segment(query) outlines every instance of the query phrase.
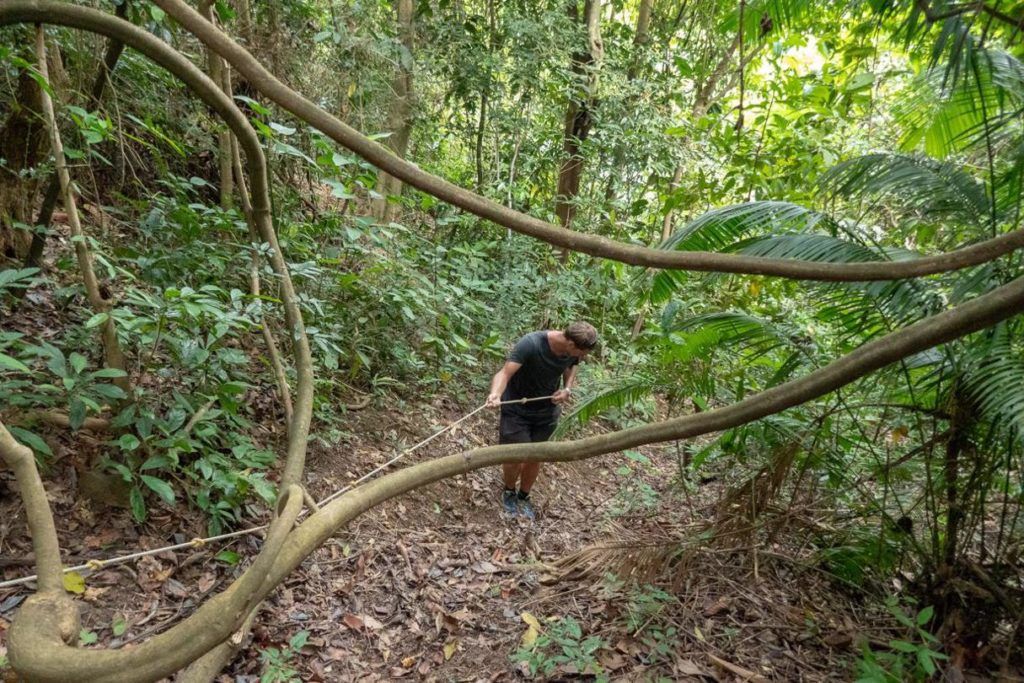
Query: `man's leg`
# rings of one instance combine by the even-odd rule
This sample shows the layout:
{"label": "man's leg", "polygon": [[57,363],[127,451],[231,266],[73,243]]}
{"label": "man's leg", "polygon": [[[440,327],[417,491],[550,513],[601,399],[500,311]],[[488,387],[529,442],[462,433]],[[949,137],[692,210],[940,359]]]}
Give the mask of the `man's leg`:
{"label": "man's leg", "polygon": [[524,463],[505,463],[502,465],[503,475],[503,480],[505,489],[516,489],[516,485],[519,480],[523,470]]}
{"label": "man's leg", "polygon": [[[530,520],[535,519],[535,512],[529,498],[529,493],[539,474],[541,467],[541,462],[530,462],[521,464],[520,483],[518,498],[518,513]],[[554,431],[556,423],[530,424],[530,442],[535,443],[547,441]]]}
{"label": "man's leg", "polygon": [[520,481],[519,490],[524,494],[528,494],[538,476],[541,466],[540,462],[519,463],[517,465],[520,469],[519,475]]}
{"label": "man's leg", "polygon": [[[499,444],[505,444],[526,443],[530,441],[530,426],[519,415],[503,413],[500,418],[499,431]],[[516,484],[522,475],[523,463],[503,463],[502,470],[504,489],[502,497],[502,505],[505,512],[510,515],[516,515],[518,511]]]}

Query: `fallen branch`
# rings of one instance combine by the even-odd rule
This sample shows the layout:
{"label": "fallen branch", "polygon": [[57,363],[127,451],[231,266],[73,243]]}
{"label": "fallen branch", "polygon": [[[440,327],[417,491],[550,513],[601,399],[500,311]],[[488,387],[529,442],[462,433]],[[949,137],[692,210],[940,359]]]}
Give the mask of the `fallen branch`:
{"label": "fallen branch", "polygon": [[[7,420],[8,423],[16,426],[29,425],[36,423],[42,423],[71,429],[71,422],[68,414],[54,410],[31,410],[20,413],[16,413]],[[78,428],[96,432],[107,431],[111,429],[110,420],[106,418],[94,417],[87,417]]]}

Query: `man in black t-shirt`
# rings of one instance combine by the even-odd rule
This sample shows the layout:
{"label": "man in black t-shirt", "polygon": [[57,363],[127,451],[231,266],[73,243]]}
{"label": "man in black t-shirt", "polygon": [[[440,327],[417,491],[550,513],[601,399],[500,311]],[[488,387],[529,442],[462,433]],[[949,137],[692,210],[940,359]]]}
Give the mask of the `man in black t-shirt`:
{"label": "man in black t-shirt", "polygon": [[[597,333],[593,326],[585,322],[574,322],[563,331],[545,330],[530,333],[524,336],[515,344],[504,365],[493,377],[487,402],[490,407],[501,406],[499,444],[540,442],[547,441],[555,429],[562,404],[569,400],[578,362],[597,344]],[[540,471],[540,462],[520,463],[503,464],[504,488],[502,502],[505,512],[511,515],[519,514],[532,520],[535,515],[529,500],[529,492]],[[520,403],[501,402],[548,397],[543,399]]]}

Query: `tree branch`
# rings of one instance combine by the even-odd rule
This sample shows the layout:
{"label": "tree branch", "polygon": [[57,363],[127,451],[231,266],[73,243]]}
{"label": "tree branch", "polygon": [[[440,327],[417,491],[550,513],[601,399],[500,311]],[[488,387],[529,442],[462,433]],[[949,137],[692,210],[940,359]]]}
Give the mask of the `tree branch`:
{"label": "tree branch", "polygon": [[556,246],[633,265],[691,270],[768,275],[797,279],[828,281],[896,280],[946,272],[985,263],[1024,246],[1024,230],[1019,230],[945,254],[898,262],[882,261],[838,264],[694,251],[690,252],[666,251],[625,244],[599,236],[564,230],[558,226],[506,207],[427,172],[393,154],[384,146],[369,139],[284,84],[259,63],[251,54],[180,0],[154,0],[159,6],[244,75],[254,88],[283,108],[382,170],[431,195],[485,219]]}
{"label": "tree branch", "polygon": [[58,538],[49,504],[35,462],[35,457],[31,449],[17,442],[0,421],[0,457],[14,473],[24,506],[35,553],[39,588],[41,593],[63,593],[63,577]]}
{"label": "tree branch", "polygon": [[293,485],[286,490],[278,505],[278,516],[270,526],[262,550],[247,570],[225,591],[206,602],[190,617],[171,629],[131,649],[117,650],[83,650],[63,643],[53,625],[54,615],[63,615],[74,608],[62,588],[58,595],[40,593],[27,599],[18,614],[10,631],[10,652],[12,665],[26,679],[34,681],[90,681],[98,683],[124,683],[128,681],[154,681],[178,671],[227,639],[242,625],[253,607],[262,599],[268,573],[285,544],[302,508],[303,497],[301,488]]}

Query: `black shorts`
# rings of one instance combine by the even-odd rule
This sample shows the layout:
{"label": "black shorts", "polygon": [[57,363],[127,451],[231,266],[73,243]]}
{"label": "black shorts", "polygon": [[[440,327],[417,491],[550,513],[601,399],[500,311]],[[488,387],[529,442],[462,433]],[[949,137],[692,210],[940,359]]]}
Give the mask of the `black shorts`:
{"label": "black shorts", "polygon": [[499,430],[499,444],[531,443],[548,441],[557,426],[558,415],[541,414],[535,418],[516,413],[507,413],[503,412],[500,417]]}

